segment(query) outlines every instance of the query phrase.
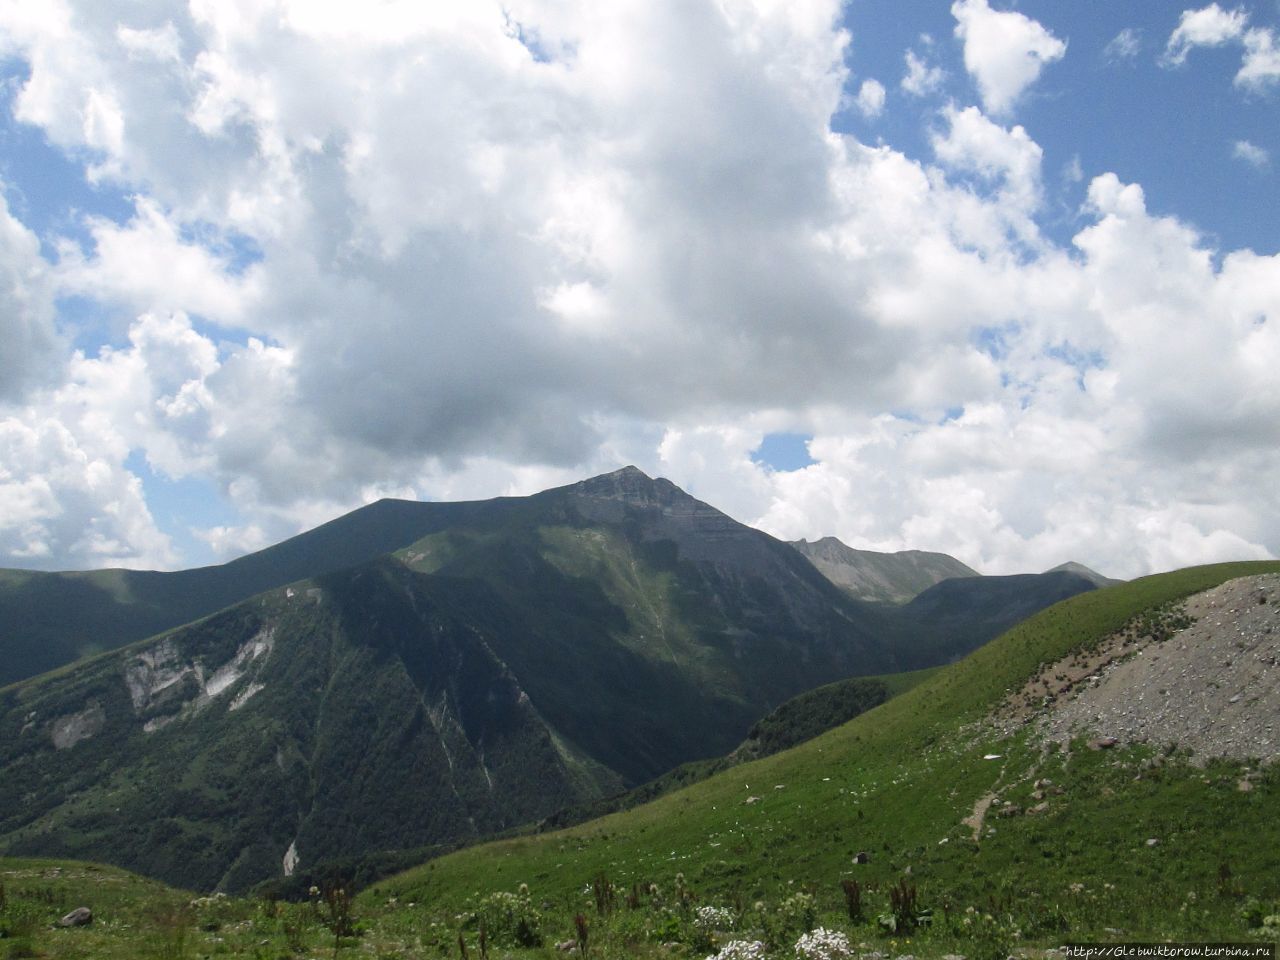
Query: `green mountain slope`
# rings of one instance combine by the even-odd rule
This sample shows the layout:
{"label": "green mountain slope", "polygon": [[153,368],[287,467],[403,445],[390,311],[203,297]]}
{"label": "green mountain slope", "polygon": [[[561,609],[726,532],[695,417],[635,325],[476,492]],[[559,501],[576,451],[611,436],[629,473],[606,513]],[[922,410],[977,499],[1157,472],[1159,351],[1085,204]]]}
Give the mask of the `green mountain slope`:
{"label": "green mountain slope", "polygon": [[886,553],[852,548],[833,537],[825,537],[813,542],[803,540],[791,542],[792,546],[809,560],[829,579],[859,599],[890,603],[905,603],[940,581],[956,577],[977,577],[978,573],[960,561],[945,554],[914,550]]}
{"label": "green mountain slope", "polygon": [[111,570],[51,573],[22,570],[0,570],[0,678],[0,686],[56,668],[84,656],[109,650],[194,620],[269,589],[365,562],[392,551],[457,517],[496,506],[465,503],[445,504],[381,500],[274,546],[221,565],[174,572]]}
{"label": "green mountain slope", "polygon": [[493,653],[486,630],[459,612],[454,597],[466,587],[412,574],[397,563],[377,562],[242,604],[191,627],[5,692],[0,701],[0,832],[9,851],[106,860],[193,887],[239,889],[281,873],[289,851],[307,860],[484,835],[547,813],[567,803],[617,786],[617,778],[574,751],[545,723],[506,666]]}
{"label": "green mountain slope", "polygon": [[893,610],[894,621],[912,637],[913,649],[930,663],[948,662],[964,655],[1035,613],[1060,601],[1097,588],[1090,579],[1069,571],[1052,571],[1041,574],[949,578],[925,590],[909,602]]}
{"label": "green mountain slope", "polygon": [[1092,581],[1096,586],[1101,587],[1113,586],[1124,581],[1103,575],[1083,564],[1073,561],[1067,561],[1050,569],[1047,573],[1066,572],[1076,574]]}
{"label": "green mountain slope", "polygon": [[727,752],[771,706],[830,678],[894,669],[905,656],[875,613],[850,601],[784,544],[739,524],[667,483],[628,470],[536,496],[430,512],[439,529],[392,556],[273,590],[185,628],[0,691],[0,840],[9,852],[102,859],[198,888],[239,889],[285,871],[285,864],[477,838],[653,777],[684,761]]}
{"label": "green mountain slope", "polygon": [[[455,505],[387,503],[366,516],[395,518],[362,533],[352,554],[402,539],[397,553],[274,589],[177,630],[0,691],[0,849],[18,854],[93,857],[197,888],[239,889],[324,860],[475,840],[650,780],[683,763],[731,752],[755,721],[789,698],[834,679],[926,666],[960,654],[1008,623],[962,589],[967,604],[937,602],[922,612],[857,602],[785,544],[736,522],[665,481],[628,469],[529,497]],[[309,561],[311,550],[360,520],[345,518],[257,566],[275,575]],[[1024,593],[1039,605],[1033,579],[999,601],[1019,616]],[[978,590],[994,591],[999,581],[974,578]]]}
{"label": "green mountain slope", "polygon": [[[1105,750],[1042,750],[1021,727],[1010,732],[984,718],[1044,665],[1090,648],[1146,611],[1237,576],[1280,571],[1280,562],[1215,565],[1146,578],[1056,604],[897,698],[800,747],[729,771],[642,807],[560,832],[467,849],[380,884],[366,902],[391,895],[454,912],[492,892],[527,883],[535,900],[554,905],[563,932],[573,909],[592,913],[582,885],[604,875],[619,890],[678,882],[702,903],[726,905],[738,926],[762,935],[785,926],[786,904],[797,890],[812,893],[817,915],[863,939],[877,934],[876,914],[892,915],[889,888],[906,882],[935,925],[913,931],[915,952],[948,952],[963,941],[982,956],[1004,956],[1021,942],[1046,944],[1116,934],[1129,939],[1244,937],[1280,895],[1273,854],[1280,846],[1280,774],[1244,762],[1213,762],[1203,769],[1140,744]],[[857,880],[870,927],[847,919],[841,880]],[[693,919],[657,934],[698,940]],[[995,803],[978,835],[966,820],[986,802]],[[637,921],[629,935],[648,943],[650,921]],[[601,938],[613,936],[613,921],[597,918]]]}

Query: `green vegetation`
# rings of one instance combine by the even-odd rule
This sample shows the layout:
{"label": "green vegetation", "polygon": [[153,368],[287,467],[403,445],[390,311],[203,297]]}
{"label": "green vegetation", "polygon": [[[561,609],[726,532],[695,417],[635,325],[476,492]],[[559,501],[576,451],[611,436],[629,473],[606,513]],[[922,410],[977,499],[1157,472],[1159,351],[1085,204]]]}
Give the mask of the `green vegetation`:
{"label": "green vegetation", "polygon": [[[366,881],[434,852],[586,816],[584,806],[642,783],[649,786],[610,805],[617,810],[684,786],[716,770],[786,748],[885,699],[888,685],[855,681],[799,698],[742,738],[766,711],[821,682],[954,658],[1020,615],[1089,585],[1071,574],[945,581],[895,610],[850,600],[789,546],[740,524],[664,482],[627,470],[535,496],[468,504],[407,504],[388,501],[241,562],[157,580],[104,574],[101,590],[121,609],[155,607],[157,584],[219,583],[228,590],[322,562],[333,565],[395,542],[400,552],[268,591],[175,631],[0,690],[0,851],[106,861],[195,890],[238,892],[294,874],[281,892],[327,878],[326,865],[339,862]],[[935,675],[903,733],[893,711],[875,710],[893,746],[930,715],[944,738],[958,713],[949,690],[959,672]],[[894,778],[892,753],[864,724],[861,743],[839,748],[856,761],[820,783],[851,784],[846,775]],[[839,810],[841,799],[812,784],[796,789],[765,787],[745,823],[791,799]],[[666,864],[634,858],[596,862],[589,870],[639,883]],[[657,805],[670,814],[705,791],[723,811],[746,803],[724,791],[725,777]],[[939,803],[892,796],[891,803],[935,824],[950,816]],[[770,858],[789,849],[780,837],[755,840]],[[901,762],[918,763],[929,745],[918,737]],[[1017,660],[1008,658],[981,675],[987,682]]]}
{"label": "green vegetation", "polygon": [[[1280,881],[1271,858],[1280,845],[1280,769],[1235,761],[1208,761],[1142,745],[1105,750],[1041,748],[1022,730],[1008,736],[985,721],[990,710],[1043,664],[1092,645],[1151,611],[1235,576],[1280,570],[1276,563],[1218,565],[1149,578],[1061,603],[902,694],[800,747],[742,765],[638,808],[555,833],[522,836],[457,852],[377,883],[351,902],[319,887],[303,903],[192,897],[116,871],[76,864],[0,861],[0,954],[75,958],[244,956],[276,959],[353,955],[383,958],[551,957],[565,941],[601,960],[629,957],[839,957],[848,945],[927,958],[955,952],[979,960],[1075,940],[1274,940],[1280,928]],[[95,909],[94,925],[70,930],[51,929],[56,918],[81,903]],[[994,799],[978,832],[964,821],[983,798]]]}
{"label": "green vegetation", "polygon": [[[397,553],[270,591],[153,639],[0,690],[0,849],[12,854],[100,859],[198,890],[241,891],[280,876],[287,858],[300,876],[337,859],[370,877],[415,855],[507,832],[617,793],[695,761],[623,806],[706,775],[772,707],[825,681],[944,659],[957,649],[948,634],[848,599],[789,546],[739,524],[666,483],[631,470],[530,497],[471,504],[382,504],[233,565],[148,579],[104,574],[101,593],[120,609],[176,609],[155,592],[185,582],[228,589],[319,563],[318,549],[346,535],[352,542],[322,559],[329,564],[413,536]],[[792,714],[761,725],[739,752],[739,760],[782,749],[884,699],[885,690],[853,684],[791,705]],[[28,582],[65,583],[73,575],[30,575]]]}
{"label": "green vegetation", "polygon": [[112,569],[87,572],[43,572],[0,569],[0,632],[6,656],[0,660],[0,687],[62,666],[85,656],[117,648],[192,621],[267,590],[372,560],[466,514],[472,504],[435,504],[385,500],[360,509],[289,540],[222,565],[168,573]]}
{"label": "green vegetation", "polygon": [[[569,935],[568,918],[586,905],[583,891],[590,878],[604,874],[620,889],[670,886],[678,872],[700,903],[729,906],[763,903],[764,913],[743,909],[741,922],[768,941],[769,916],[796,890],[812,895],[820,922],[849,928],[844,880],[857,880],[865,916],[893,915],[891,892],[906,880],[916,890],[917,940],[910,952],[946,952],[953,945],[981,940],[990,956],[1012,945],[1114,935],[1120,929],[1128,939],[1175,937],[1236,939],[1254,936],[1245,907],[1253,900],[1271,910],[1280,892],[1267,852],[1280,847],[1280,823],[1274,815],[1280,775],[1227,762],[1194,767],[1185,756],[1162,757],[1147,749],[1040,751],[1020,733],[1005,739],[981,722],[987,711],[1043,664],[1103,639],[1143,612],[1236,576],[1278,570],[1275,563],[1218,565],[1159,576],[1088,594],[1051,608],[902,696],[797,749],[734,769],[637,809],[559,833],[516,839],[465,850],[378,885],[365,902],[387,897],[435,905],[443,917],[473,899],[523,882],[560,917],[556,935]],[[1005,807],[1028,809],[1037,779],[1049,779],[1062,790],[1042,813],[1001,816]],[[977,843],[964,821],[979,799],[999,795]],[[860,940],[883,936],[884,924],[849,929]],[[620,923],[608,928],[624,941],[637,934]],[[1253,776],[1251,792],[1236,789],[1245,775]]]}
{"label": "green vegetation", "polygon": [[682,764],[665,774],[627,792],[559,811],[539,824],[538,830],[565,827],[609,814],[631,809],[743,763],[779,752],[811,739],[908,690],[934,674],[939,668],[872,677],[855,677],[818,687],[786,702],[752,726],[745,741],[727,756]]}

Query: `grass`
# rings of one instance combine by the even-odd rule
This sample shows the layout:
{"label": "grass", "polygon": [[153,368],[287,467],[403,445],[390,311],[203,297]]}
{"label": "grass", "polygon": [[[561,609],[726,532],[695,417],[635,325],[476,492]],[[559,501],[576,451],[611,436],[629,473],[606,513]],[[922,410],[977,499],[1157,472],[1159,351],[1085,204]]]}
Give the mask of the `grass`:
{"label": "grass", "polygon": [[[1177,757],[1146,773],[1140,768],[1154,759],[1140,748],[1100,754],[1081,749],[1045,756],[1021,735],[1003,740],[979,723],[991,707],[1043,664],[1098,641],[1144,611],[1241,575],[1280,570],[1273,564],[1218,564],[1139,580],[1056,605],[901,696],[800,748],[741,767],[632,811],[554,834],[520,838],[465,850],[383,883],[365,896],[370,905],[381,895],[461,912],[475,897],[527,883],[569,936],[565,919],[584,906],[582,892],[591,877],[604,874],[623,889],[650,883],[668,887],[677,873],[707,902],[780,904],[790,889],[812,890],[820,916],[837,919],[844,907],[840,881],[853,876],[864,886],[872,915],[888,909],[888,889],[908,875],[942,920],[925,932],[938,948],[965,931],[946,918],[968,916],[1030,941],[1073,935],[1107,936],[1108,927],[1153,937],[1198,932],[1229,938],[1249,935],[1236,897],[1218,898],[1218,870],[1225,862],[1247,897],[1274,902],[1280,888],[1261,851],[1280,848],[1274,767],[1246,794],[1235,789],[1242,771],[1225,765],[1204,771]],[[995,791],[1026,802],[1035,779],[1048,776],[1067,792],[1046,814],[992,819],[993,832],[975,844],[962,821],[980,797]],[[869,864],[853,864],[858,852],[869,853]]]}
{"label": "grass", "polygon": [[[645,806],[555,833],[525,836],[464,850],[375,884],[351,905],[352,936],[334,938],[315,905],[197,898],[116,871],[77,864],[0,861],[9,903],[44,903],[31,946],[40,956],[100,958],[163,956],[297,958],[355,954],[387,960],[433,957],[552,957],[558,942],[585,942],[590,957],[707,957],[732,939],[761,940],[773,958],[789,957],[805,928],[822,927],[891,956],[961,954],[973,960],[992,960],[1072,941],[1141,940],[1274,941],[1280,928],[1280,879],[1273,860],[1280,843],[1280,767],[1198,759],[1143,745],[1104,750],[1043,748],[1022,732],[1007,737],[983,721],[991,707],[1045,663],[1098,641],[1146,611],[1236,576],[1280,570],[1275,562],[1194,568],[1090,593],[1050,608],[953,667],[943,669],[889,702],[796,749],[740,766]],[[157,905],[186,903],[192,914],[181,954],[162,954],[174,941],[155,920]],[[84,899],[100,919],[83,930],[53,930],[47,925]],[[979,798],[996,795],[977,841],[963,821]],[[850,916],[849,885],[856,884],[860,920]]]}

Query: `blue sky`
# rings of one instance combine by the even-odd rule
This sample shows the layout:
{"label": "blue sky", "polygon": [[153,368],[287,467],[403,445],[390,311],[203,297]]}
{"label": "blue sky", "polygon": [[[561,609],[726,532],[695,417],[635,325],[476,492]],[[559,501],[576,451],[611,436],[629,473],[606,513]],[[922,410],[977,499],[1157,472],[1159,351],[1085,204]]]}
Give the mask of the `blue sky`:
{"label": "blue sky", "polygon": [[[1142,183],[1152,211],[1179,215],[1229,250],[1244,246],[1275,252],[1280,199],[1272,169],[1257,167],[1235,155],[1235,143],[1246,140],[1274,158],[1280,148],[1280,125],[1273,91],[1241,91],[1231,82],[1241,63],[1241,47],[1235,43],[1194,50],[1180,67],[1160,63],[1186,6],[1137,0],[1067,4],[1043,0],[1006,6],[1035,19],[1068,45],[1068,54],[1048,67],[1020,104],[1015,118],[1045,150],[1046,185],[1059,208],[1059,220],[1045,219],[1057,240],[1066,244],[1081,223],[1076,215],[1090,177],[1109,170],[1125,181]],[[869,139],[880,138],[917,156],[929,154],[922,114],[950,98],[966,104],[978,100],[976,86],[966,74],[948,3],[899,5],[885,0],[848,4],[844,21],[853,36],[850,63],[858,77],[879,78],[889,93],[884,117],[869,121],[854,109],[843,112],[835,124]],[[916,98],[899,88],[905,49],[914,49],[947,73],[947,81],[932,97]],[[1280,9],[1255,3],[1253,20],[1259,25],[1280,26]],[[1078,162],[1081,179],[1073,181],[1069,173]],[[1114,43],[1122,35],[1133,38],[1131,44]]]}
{"label": "blue sky", "polygon": [[883,0],[693,3],[375,3],[357,13],[340,4],[255,0],[226,5],[17,0],[0,13],[0,469],[0,565],[59,569],[117,565],[168,568],[229,559],[383,495],[447,499],[525,493],[633,462],[782,537],[835,535],[864,549],[942,549],[989,573],[1042,569],[1073,558],[1118,575],[1280,551],[1280,507],[1276,499],[1280,277],[1280,5],[970,0],[910,5]]}

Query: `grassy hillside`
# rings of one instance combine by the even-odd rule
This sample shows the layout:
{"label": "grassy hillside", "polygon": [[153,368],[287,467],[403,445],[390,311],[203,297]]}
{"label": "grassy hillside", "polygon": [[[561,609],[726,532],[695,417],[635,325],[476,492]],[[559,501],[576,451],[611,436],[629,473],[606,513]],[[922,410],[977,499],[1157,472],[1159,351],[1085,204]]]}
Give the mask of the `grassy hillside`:
{"label": "grassy hillside", "polygon": [[[443,914],[464,915],[493,894],[527,884],[553,937],[570,936],[573,915],[581,911],[623,955],[635,955],[659,939],[699,943],[695,905],[723,905],[733,916],[732,923],[766,937],[787,925],[812,895],[815,915],[864,939],[882,930],[872,922],[850,924],[841,881],[857,880],[867,918],[891,912],[890,889],[904,880],[933,921],[913,932],[925,941],[910,952],[976,940],[989,943],[992,956],[1011,945],[1123,933],[1127,937],[1241,938],[1277,908],[1280,886],[1272,852],[1280,847],[1280,779],[1274,766],[1254,773],[1251,792],[1239,791],[1240,765],[1213,762],[1203,770],[1178,757],[1154,758],[1149,749],[1039,751],[1020,734],[1004,739],[980,723],[991,707],[1039,667],[1115,631],[1141,611],[1241,575],[1279,570],[1280,563],[1216,565],[1152,577],[1078,597],[1048,609],[913,690],[792,751],[745,765],[643,807],[558,833],[516,839],[460,852],[383,883],[363,901],[369,910],[388,897],[423,904]],[[991,792],[1025,808],[1040,777],[1064,789],[1041,815],[990,816],[977,842],[963,819]],[[591,886],[603,877],[618,895],[656,883],[660,895],[606,917],[596,913]]]}
{"label": "grassy hillside", "polygon": [[938,668],[927,668],[922,670],[867,677],[854,677],[821,686],[789,700],[752,725],[744,741],[728,755],[682,764],[655,779],[623,793],[560,810],[536,826],[540,830],[564,827],[633,808],[742,764],[783,751],[811,739],[912,688],[937,672]]}
{"label": "grassy hillside", "polygon": [[[889,956],[939,957],[950,952],[990,960],[1070,941],[1129,940],[1274,941],[1280,931],[1280,883],[1273,852],[1280,848],[1280,777],[1276,768],[1221,761],[1195,766],[1184,756],[1142,748],[1042,750],[1019,734],[1005,738],[983,721],[991,707],[1042,664],[1097,641],[1152,607],[1241,575],[1280,570],[1273,563],[1220,565],[1149,578],[1061,603],[891,701],[798,748],[739,767],[637,809],[568,830],[467,849],[379,883],[348,906],[334,887],[298,904],[197,897],[85,864],[0,860],[0,955],[84,958],[245,956],[277,959],[361,955],[390,960],[430,957],[547,957],[563,955],[554,944],[584,939],[589,957],[710,957],[733,940],[762,941],[757,957],[841,957],[836,936]],[[76,931],[49,929],[54,918],[82,903],[94,907],[100,920]],[[978,834],[963,819],[992,792],[999,795]],[[1049,806],[1039,813],[1001,816],[1005,801],[1029,809],[1039,788]],[[816,936],[794,945],[813,926],[835,932],[818,945]]]}

